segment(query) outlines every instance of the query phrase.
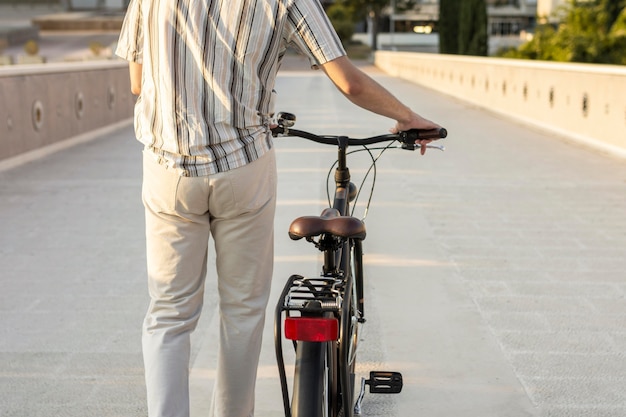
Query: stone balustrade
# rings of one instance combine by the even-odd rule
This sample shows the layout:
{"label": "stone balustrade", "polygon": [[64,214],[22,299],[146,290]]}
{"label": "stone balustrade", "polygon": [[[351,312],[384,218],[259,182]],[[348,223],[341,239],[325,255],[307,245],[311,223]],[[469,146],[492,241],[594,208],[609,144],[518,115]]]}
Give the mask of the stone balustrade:
{"label": "stone balustrade", "polygon": [[621,155],[626,155],[626,66],[562,63],[462,56],[380,51],[375,56],[376,65],[391,75],[417,83],[513,118]]}
{"label": "stone balustrade", "polygon": [[135,100],[131,93],[127,64],[123,61],[95,61],[80,63],[66,63],[39,65],[22,65],[0,67],[0,160],[9,158],[75,137],[131,119]]}

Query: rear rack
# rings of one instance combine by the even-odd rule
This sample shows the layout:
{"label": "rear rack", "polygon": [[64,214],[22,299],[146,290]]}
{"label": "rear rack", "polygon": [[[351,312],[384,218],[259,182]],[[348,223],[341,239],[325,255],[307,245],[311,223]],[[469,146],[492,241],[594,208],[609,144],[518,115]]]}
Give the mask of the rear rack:
{"label": "rear rack", "polygon": [[283,314],[289,316],[293,313],[302,316],[320,316],[326,313],[333,315],[339,313],[343,307],[345,284],[344,276],[334,276],[310,278],[299,275],[292,275],[288,280],[279,299],[275,311],[274,335],[275,341],[275,351],[278,364],[279,377],[282,393],[284,413],[286,417],[291,417],[290,399],[282,347],[283,331],[281,327]]}
{"label": "rear rack", "polygon": [[343,279],[332,277],[321,277],[309,278],[298,275],[293,275],[290,278],[280,298],[283,300],[282,311],[316,312],[315,313],[330,311],[330,312],[339,311],[341,308],[345,283]]}

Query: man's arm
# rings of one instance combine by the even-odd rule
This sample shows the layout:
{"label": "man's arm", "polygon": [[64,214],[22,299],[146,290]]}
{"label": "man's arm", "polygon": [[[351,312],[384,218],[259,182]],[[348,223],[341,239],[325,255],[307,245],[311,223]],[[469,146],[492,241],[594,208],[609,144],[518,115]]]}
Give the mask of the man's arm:
{"label": "man's arm", "polygon": [[358,106],[375,113],[396,120],[395,130],[401,131],[413,128],[418,129],[436,129],[442,127],[437,124],[420,116],[402,103],[387,90],[370,77],[355,66],[347,57],[343,56],[322,65],[323,70],[339,90],[351,101]]}
{"label": "man's arm", "polygon": [[135,62],[129,62],[130,81],[131,85],[131,92],[136,95],[138,95],[141,93],[142,75],[142,65]]}

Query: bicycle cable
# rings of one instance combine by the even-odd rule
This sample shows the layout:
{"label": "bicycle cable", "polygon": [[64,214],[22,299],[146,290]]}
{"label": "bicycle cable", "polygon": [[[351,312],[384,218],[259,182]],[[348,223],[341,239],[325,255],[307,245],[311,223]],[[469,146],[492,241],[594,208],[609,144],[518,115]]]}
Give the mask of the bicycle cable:
{"label": "bicycle cable", "polygon": [[[350,215],[354,216],[357,204],[363,188],[368,177],[373,169],[373,175],[372,184],[370,188],[370,191],[361,221],[366,219],[372,200],[377,178],[377,168],[376,163],[386,150],[393,148],[397,148],[396,141],[392,141],[388,145],[381,147],[375,147],[371,148],[366,145],[359,145],[363,148],[347,152],[346,155],[350,155],[352,154],[367,151],[372,161],[363,178],[360,185],[357,189],[357,195],[352,203],[353,205]],[[329,206],[331,206],[331,185],[330,187],[332,173],[338,162],[336,160],[329,169],[327,176],[327,198]],[[372,150],[380,150],[377,156],[373,156]]]}

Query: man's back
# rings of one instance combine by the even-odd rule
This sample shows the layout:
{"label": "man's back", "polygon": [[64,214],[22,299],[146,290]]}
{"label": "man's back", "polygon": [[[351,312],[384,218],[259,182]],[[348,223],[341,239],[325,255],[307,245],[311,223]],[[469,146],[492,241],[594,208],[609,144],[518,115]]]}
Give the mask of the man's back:
{"label": "man's back", "polygon": [[137,52],[142,57],[143,77],[141,100],[137,107],[137,133],[143,143],[186,170],[193,176],[237,168],[256,159],[270,148],[269,138],[258,139],[265,130],[272,110],[274,81],[283,55],[291,42],[317,62],[324,62],[345,54],[317,0],[178,0],[134,0],[129,9],[123,34],[135,36],[135,40],[122,36],[118,53],[127,59]]}

